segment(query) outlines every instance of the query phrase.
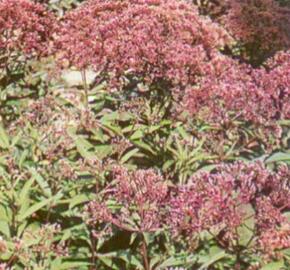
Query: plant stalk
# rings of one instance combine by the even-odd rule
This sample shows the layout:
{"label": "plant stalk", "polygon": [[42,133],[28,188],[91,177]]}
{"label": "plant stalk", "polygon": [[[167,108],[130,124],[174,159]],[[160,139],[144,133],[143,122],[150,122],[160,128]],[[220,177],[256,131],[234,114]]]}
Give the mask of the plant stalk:
{"label": "plant stalk", "polygon": [[88,109],[88,103],[89,105],[88,96],[89,89],[88,87],[86,74],[86,70],[82,70],[81,73],[83,84],[84,92],[84,96],[85,108]]}
{"label": "plant stalk", "polygon": [[142,255],[144,264],[144,269],[146,270],[150,270],[149,260],[148,258],[148,254],[146,242],[144,237],[143,235],[142,248],[141,246],[142,251]]}

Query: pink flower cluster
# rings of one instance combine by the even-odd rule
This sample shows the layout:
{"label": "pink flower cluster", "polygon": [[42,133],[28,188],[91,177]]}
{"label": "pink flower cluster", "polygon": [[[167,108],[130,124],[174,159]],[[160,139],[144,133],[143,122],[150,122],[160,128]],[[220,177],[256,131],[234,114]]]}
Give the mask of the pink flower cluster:
{"label": "pink flower cluster", "polygon": [[193,176],[187,185],[180,186],[171,199],[169,220],[171,228],[177,233],[184,233],[187,235],[197,234],[205,230],[214,234],[217,239],[223,243],[227,242],[227,246],[233,246],[239,238],[238,232],[238,228],[244,224],[250,219],[255,223],[252,229],[253,239],[257,241],[256,249],[262,249],[267,253],[273,252],[277,250],[290,247],[289,222],[283,215],[283,210],[290,208],[290,170],[285,166],[281,166],[276,173],[272,172],[267,169],[260,163],[245,164],[241,161],[231,165],[222,165],[213,173],[203,173]]}
{"label": "pink flower cluster", "polygon": [[[234,119],[271,126],[276,120],[289,118],[289,52],[285,52],[283,57],[279,56],[280,65],[273,68],[264,68],[256,69],[240,63],[225,55],[221,54],[218,50],[230,41],[227,31],[209,19],[199,15],[196,6],[185,1],[167,0],[136,0],[116,1],[92,0],[85,3],[65,16],[60,25],[55,43],[60,58],[81,69],[92,68],[101,73],[117,86],[122,87],[126,82],[124,77],[149,83],[167,82],[167,88],[185,90],[184,99],[184,107],[194,115],[198,114],[202,119],[221,123],[228,122]],[[244,2],[236,1],[230,4],[227,0],[224,4],[231,6],[228,21],[233,17],[232,13],[244,12]],[[267,0],[266,4],[259,3],[254,9],[269,10],[271,5],[276,10],[283,13],[284,9]],[[241,14],[241,19],[247,20],[247,14]],[[253,33],[250,26],[249,35]],[[252,7],[254,1],[249,1]],[[254,34],[253,39],[258,40]]]}
{"label": "pink flower cluster", "polygon": [[199,114],[204,120],[212,121],[216,123],[224,123],[234,119],[240,120],[244,120],[256,123],[265,123],[282,119],[286,119],[290,117],[290,112],[289,108],[290,100],[290,52],[279,53],[273,60],[269,61],[268,68],[253,69],[246,65],[242,65],[235,61],[225,56],[219,55],[216,60],[216,64],[209,63],[208,73],[200,80],[199,84],[192,87],[188,87],[184,99],[184,105],[191,113],[195,115]]}
{"label": "pink flower cluster", "polygon": [[205,65],[211,58],[211,54],[216,53],[216,49],[224,45],[228,38],[226,31],[207,18],[199,16],[195,6],[185,1],[167,0],[136,0],[114,1],[92,0],[85,3],[65,16],[61,23],[56,41],[56,47],[63,59],[67,60],[72,65],[82,69],[90,67],[107,75],[112,79],[117,80],[124,75],[136,77],[146,82],[165,81],[178,88],[183,87],[196,81],[196,75],[205,74]]}
{"label": "pink flower cluster", "polygon": [[241,41],[246,45],[246,49],[250,51],[250,57],[255,58],[264,54],[268,55],[282,49],[288,48],[290,44],[290,9],[279,6],[278,1],[272,0],[238,0],[236,1],[226,0],[220,2],[225,2],[228,7],[227,11],[219,20],[231,34],[233,34],[235,38]]}
{"label": "pink flower cluster", "polygon": [[139,170],[131,172],[123,167],[117,167],[114,171],[114,179],[111,185],[106,188],[103,192],[102,199],[103,202],[108,201],[114,202],[113,205],[117,205],[113,209],[101,202],[95,201],[89,203],[86,210],[87,214],[87,220],[89,224],[96,225],[96,223],[105,222],[111,223],[122,229],[130,231],[147,232],[154,231],[162,227],[161,218],[163,209],[168,193],[168,187],[162,176],[151,170]]}
{"label": "pink flower cluster", "polygon": [[201,1],[193,0],[193,4],[197,5],[201,14],[208,15],[215,21],[224,26],[234,38],[242,44],[242,55],[245,59],[250,60],[257,64],[277,51],[288,48],[290,44],[290,12],[289,8],[279,5],[279,1],[271,0],[238,0],[234,1],[230,0],[213,0]]}
{"label": "pink flower cluster", "polygon": [[0,0],[0,52],[5,54],[9,57],[13,53],[21,51],[27,56],[36,53],[38,54],[47,53],[47,48],[50,46],[49,41],[53,32],[55,19],[41,4],[37,4],[29,0]]}
{"label": "pink flower cluster", "polygon": [[[192,176],[187,184],[168,188],[170,187],[162,177],[152,170],[145,170],[129,171],[122,166],[115,169],[113,181],[99,195],[99,200],[90,202],[86,208],[86,219],[88,224],[95,228],[102,224],[112,224],[123,230],[134,232],[151,232],[161,229],[166,229],[168,225],[175,235],[197,236],[202,232],[207,231],[213,235],[216,240],[226,248],[234,248],[239,242],[239,229],[250,221],[253,225],[249,228],[253,236],[248,244],[255,243],[255,250],[273,257],[277,251],[290,247],[289,222],[282,213],[290,207],[290,171],[287,166],[281,165],[276,172],[270,171],[261,162],[251,163],[237,162],[230,165],[219,165],[213,173],[205,172]],[[106,230],[102,226],[100,230]]]}

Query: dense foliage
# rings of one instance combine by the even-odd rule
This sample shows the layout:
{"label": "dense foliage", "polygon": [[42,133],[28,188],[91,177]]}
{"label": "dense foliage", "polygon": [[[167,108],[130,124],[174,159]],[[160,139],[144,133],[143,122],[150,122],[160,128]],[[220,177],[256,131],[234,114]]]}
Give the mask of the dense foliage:
{"label": "dense foliage", "polygon": [[70,0],[0,0],[0,270],[60,270],[64,269],[95,270],[122,269],[135,270],[182,270],[186,269],[211,270],[290,270],[290,2],[286,0],[91,0],[84,1]]}

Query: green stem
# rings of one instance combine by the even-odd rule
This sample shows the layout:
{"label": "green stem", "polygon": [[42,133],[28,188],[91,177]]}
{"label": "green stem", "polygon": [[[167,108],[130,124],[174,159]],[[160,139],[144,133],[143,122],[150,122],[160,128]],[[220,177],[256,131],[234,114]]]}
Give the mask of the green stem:
{"label": "green stem", "polygon": [[81,72],[83,84],[84,91],[85,97],[85,107],[87,110],[89,102],[88,99],[88,94],[89,90],[87,82],[86,73],[86,72],[87,71],[83,70]]}
{"label": "green stem", "polygon": [[141,246],[142,251],[142,255],[144,264],[144,269],[146,270],[150,270],[149,260],[148,258],[148,254],[146,242],[144,237],[143,235],[142,248]]}

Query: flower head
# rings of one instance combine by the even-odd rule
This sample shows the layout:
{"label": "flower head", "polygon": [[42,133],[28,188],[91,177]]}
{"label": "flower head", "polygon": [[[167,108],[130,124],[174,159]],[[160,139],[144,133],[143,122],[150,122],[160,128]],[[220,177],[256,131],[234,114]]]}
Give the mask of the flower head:
{"label": "flower head", "polygon": [[61,24],[56,42],[56,46],[62,58],[80,69],[90,67],[110,77],[114,81],[119,80],[121,76],[135,77],[149,83],[164,80],[174,86],[179,88],[195,81],[195,76],[204,72],[203,65],[210,60],[210,54],[223,45],[226,38],[226,32],[216,24],[205,18],[199,16],[195,7],[184,0],[135,0],[115,1],[91,0],[66,15]]}
{"label": "flower head", "polygon": [[51,14],[40,4],[35,3],[29,0],[0,0],[0,51],[9,56],[13,53],[22,52],[27,57],[34,55],[40,55],[48,52],[49,43],[53,32],[55,20],[52,14]]}
{"label": "flower head", "polygon": [[203,173],[193,176],[187,184],[179,187],[175,194],[173,193],[170,203],[169,223],[173,231],[177,234],[195,235],[203,231],[208,231],[215,234],[217,239],[229,241],[232,246],[239,238],[238,229],[251,219],[254,225],[252,229],[253,239],[260,243],[257,247],[264,246],[266,237],[273,238],[276,234],[278,238],[271,240],[274,246],[267,246],[271,250],[289,247],[289,238],[286,231],[280,228],[289,228],[289,222],[283,215],[283,210],[290,207],[289,199],[290,197],[289,172],[289,168],[280,167],[277,172],[272,172],[267,169],[260,162],[247,164],[240,162],[230,165],[221,165],[212,173]]}
{"label": "flower head", "polygon": [[95,222],[108,222],[122,229],[134,231],[149,232],[159,229],[162,225],[161,221],[163,217],[162,214],[164,205],[166,201],[168,192],[167,184],[162,177],[153,170],[139,170],[131,172],[123,167],[118,167],[114,169],[114,180],[113,185],[109,185],[103,192],[102,200],[110,201],[116,206],[111,209],[106,204],[99,201],[93,201],[89,203],[86,210],[88,218],[92,224]]}

